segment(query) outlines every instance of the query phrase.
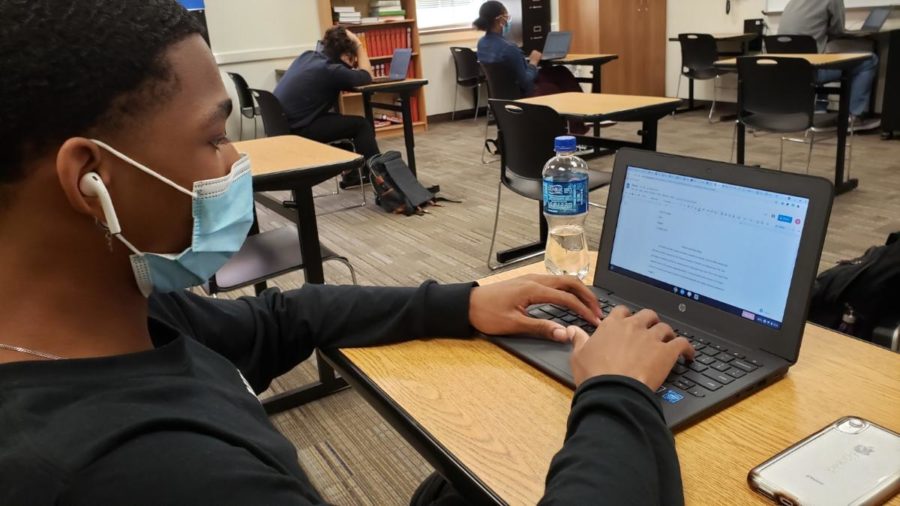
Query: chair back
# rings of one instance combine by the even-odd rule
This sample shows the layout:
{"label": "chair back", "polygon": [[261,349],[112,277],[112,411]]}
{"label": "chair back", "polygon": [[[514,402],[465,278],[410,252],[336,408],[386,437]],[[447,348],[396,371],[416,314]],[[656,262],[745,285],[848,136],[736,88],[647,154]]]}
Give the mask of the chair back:
{"label": "chair back", "polygon": [[763,38],[765,27],[765,20],[762,18],[756,18],[752,19],[744,19],[744,33],[754,33],[758,35],[758,37],[748,42],[746,47],[748,52],[761,52],[763,45]]}
{"label": "chair back", "polygon": [[818,53],[818,47],[815,39],[808,35],[770,35],[764,37],[765,49],[767,53],[785,54],[812,53]]}
{"label": "chair back", "polygon": [[557,136],[564,134],[565,122],[555,110],[547,106],[517,102],[507,100],[489,99],[490,106],[501,132],[501,177],[506,181],[506,170],[522,178],[537,180],[541,179],[544,164],[555,155],[554,148],[554,141]]}
{"label": "chair back", "polygon": [[277,97],[270,92],[263,90],[255,89],[251,89],[252,96],[254,97],[259,105],[260,113],[261,114],[265,131],[267,137],[292,134],[291,129],[285,113],[281,104]]}
{"label": "chair back", "polygon": [[486,78],[488,90],[488,95],[489,99],[511,100],[516,100],[523,97],[521,90],[515,80],[515,75],[508,66],[502,63],[482,63],[480,64]]}
{"label": "chair back", "polygon": [[718,51],[715,39],[712,35],[699,33],[683,33],[678,35],[681,48],[682,60],[682,73],[686,76],[690,77],[694,74],[714,68],[714,64],[718,57]]}
{"label": "chair back", "polygon": [[450,47],[450,51],[454,62],[456,73],[456,82],[461,85],[473,86],[477,84],[482,76],[480,68],[478,64],[476,53],[471,49],[466,47]]}
{"label": "chair back", "polygon": [[758,56],[738,58],[738,120],[749,126],[775,132],[790,132],[806,130],[813,125],[816,91],[815,72],[813,66],[803,58]]}
{"label": "chair back", "polygon": [[249,86],[245,79],[240,74],[228,72],[228,74],[234,84],[238,98],[239,104],[242,111],[248,108],[252,110],[255,106],[250,90]]}

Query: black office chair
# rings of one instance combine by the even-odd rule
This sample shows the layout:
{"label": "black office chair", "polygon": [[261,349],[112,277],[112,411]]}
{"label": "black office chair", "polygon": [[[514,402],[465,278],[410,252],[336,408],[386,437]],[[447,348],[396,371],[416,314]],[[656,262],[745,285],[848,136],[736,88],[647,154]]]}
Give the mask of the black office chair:
{"label": "black office chair", "polygon": [[[784,142],[789,141],[809,144],[806,172],[809,172],[813,145],[817,140],[815,135],[823,133],[836,133],[838,121],[836,113],[815,114],[815,104],[817,88],[815,68],[804,58],[756,56],[738,58],[738,121],[752,130],[783,134],[801,131],[805,133],[803,140],[781,136],[779,171],[783,166]],[[852,132],[847,150],[852,161]],[[733,156],[737,131],[736,122],[732,146]],[[850,164],[848,159],[848,174]]]}
{"label": "black office chair", "polygon": [[679,96],[682,77],[686,77],[691,80],[714,80],[714,95],[708,119],[711,123],[716,104],[719,86],[719,80],[721,76],[731,71],[717,67],[715,63],[718,59],[718,52],[715,38],[711,34],[688,33],[678,34],[679,43],[681,47],[682,61],[681,71],[678,81],[676,96]]}
{"label": "black office chair", "polygon": [[254,138],[257,138],[257,119],[260,114],[259,108],[257,107],[251,94],[249,86],[245,79],[238,73],[228,73],[234,84],[238,98],[240,110],[240,130],[239,139],[243,140],[244,122],[245,118],[252,119],[254,127]]}
{"label": "black office chair", "polygon": [[[493,99],[504,100],[516,100],[522,98],[523,94],[515,80],[515,74],[503,63],[482,63],[480,65],[486,80],[489,101]],[[488,120],[485,127],[484,141],[481,160],[484,165],[496,160],[485,161],[485,153],[490,152],[488,144],[493,144],[495,149],[493,154],[498,154],[502,152],[501,139],[502,134],[498,126],[497,139],[488,139],[489,126],[496,123],[491,107],[488,107]]]}
{"label": "black office chair", "polygon": [[753,19],[745,19],[743,27],[744,29],[744,33],[754,33],[758,35],[756,39],[749,41],[746,45],[746,52],[761,52],[763,47],[763,38],[766,26],[764,18],[755,18]]}
{"label": "black office chair", "polygon": [[783,54],[814,53],[818,53],[818,47],[815,39],[808,35],[794,35],[787,34],[783,35],[769,35],[764,37],[765,49],[767,53]]}
{"label": "black office chair", "polygon": [[[275,95],[265,90],[251,89],[252,96],[257,100],[261,114],[265,133],[267,137],[293,134],[281,103]],[[363,181],[364,169],[362,165],[358,170],[360,181],[360,192],[362,199],[361,203],[341,208],[343,210],[366,206],[367,201]],[[355,152],[355,145],[351,139],[340,139],[326,143],[335,147]],[[338,195],[340,191],[338,178],[335,178],[335,189],[330,195]]]}
{"label": "black office chair", "polygon": [[[260,233],[255,219],[249,235],[240,249],[202,288],[207,294],[215,296],[219,293],[240,289],[252,285],[257,295],[267,288],[266,281],[293,271],[303,269],[304,265],[299,246],[299,238],[297,228],[290,225]],[[355,271],[348,259],[321,245],[322,261],[336,261],[345,265],[349,270],[353,284],[358,284]]]}
{"label": "black office chair", "polygon": [[[498,187],[496,211],[487,263],[489,269],[494,270],[530,258],[535,255],[528,256],[495,266],[491,260],[495,243],[499,218],[501,194],[504,186],[515,193],[538,202],[540,212],[542,208],[542,173],[544,164],[555,155],[554,148],[554,141],[556,137],[565,133],[565,122],[559,114],[550,107],[504,100],[489,99],[489,105],[503,134],[500,138],[501,146],[501,169]],[[589,170],[588,190],[592,191],[608,185],[611,179],[611,173]],[[546,226],[542,224],[540,241],[546,243]],[[591,203],[593,207],[604,207],[597,204]]]}
{"label": "black office chair", "polygon": [[456,73],[456,84],[453,107],[451,115],[451,120],[455,119],[455,115],[457,104],[458,93],[460,87],[465,88],[472,89],[474,94],[475,111],[473,120],[477,119],[480,105],[481,87],[485,80],[485,77],[478,64],[476,53],[469,48],[463,47],[450,47],[451,54],[454,62]]}

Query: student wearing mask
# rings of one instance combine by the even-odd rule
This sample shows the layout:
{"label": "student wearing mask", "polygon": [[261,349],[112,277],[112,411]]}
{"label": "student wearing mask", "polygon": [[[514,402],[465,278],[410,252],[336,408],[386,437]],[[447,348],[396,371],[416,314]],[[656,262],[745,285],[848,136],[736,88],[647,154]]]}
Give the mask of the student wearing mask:
{"label": "student wearing mask", "polygon": [[542,56],[541,52],[534,50],[530,53],[527,59],[523,58],[522,52],[515,44],[505,38],[510,29],[512,19],[504,5],[500,1],[490,0],[481,5],[478,18],[474,21],[473,27],[486,33],[477,43],[477,59],[483,63],[504,63],[515,76],[516,82],[524,96],[534,96],[547,95],[564,92],[582,92],[581,87],[567,68],[557,65],[543,65],[539,67]]}
{"label": "student wearing mask", "polygon": [[[790,0],[780,18],[778,30],[780,34],[812,36],[816,40],[819,52],[825,52],[828,39],[840,36],[845,30],[845,8],[843,0]],[[872,86],[878,67],[878,57],[874,54],[851,69],[850,82],[850,102],[851,128],[856,131],[870,130],[880,126],[880,119],[866,117],[869,108]],[[842,70],[830,69],[818,70],[818,82],[821,84],[840,81]],[[824,110],[824,104],[819,109]]]}
{"label": "student wearing mask", "polygon": [[[207,280],[239,248],[252,221],[251,160],[230,146],[224,127],[233,107],[200,27],[175,0],[71,0],[67,3],[0,1],[0,19],[5,20],[0,52],[10,71],[0,74],[0,92],[9,99],[0,112],[0,232],[0,301],[0,432],[0,505],[63,505],[129,504],[304,505],[324,503],[299,465],[294,446],[273,427],[255,394],[320,348],[367,346],[433,336],[528,333],[575,344],[572,362],[577,385],[565,443],[549,467],[545,501],[559,504],[684,503],[675,446],[654,394],[680,354],[692,359],[694,349],[647,309],[632,315],[621,305],[600,322],[600,309],[591,292],[573,277],[532,276],[486,286],[427,282],[416,288],[309,285],[285,293],[272,288],[259,296],[231,300],[204,298],[184,289]],[[543,301],[568,306],[598,326],[594,334],[525,316],[524,307]],[[448,503],[458,497],[439,477],[432,477],[418,491],[415,504]]]}
{"label": "student wearing mask", "polygon": [[[343,27],[335,26],[327,30],[323,36],[321,52],[307,51],[297,57],[280,80],[273,92],[284,108],[289,124],[295,134],[321,142],[328,142],[344,139],[352,139],[358,152],[367,159],[380,153],[372,124],[363,117],[343,115],[334,111],[340,93],[372,82],[372,68],[365,48],[354,34]],[[349,171],[342,176],[341,186],[345,188],[359,184],[359,172]]]}

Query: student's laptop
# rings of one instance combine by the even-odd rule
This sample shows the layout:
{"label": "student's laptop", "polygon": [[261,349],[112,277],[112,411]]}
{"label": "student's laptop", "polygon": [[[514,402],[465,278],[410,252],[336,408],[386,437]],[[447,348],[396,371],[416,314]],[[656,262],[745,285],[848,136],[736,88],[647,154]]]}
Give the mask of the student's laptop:
{"label": "student's laptop", "polygon": [[891,6],[884,6],[882,7],[876,7],[872,9],[863,24],[860,30],[847,30],[846,33],[853,35],[866,35],[880,32],[891,12],[892,8]]}
{"label": "student's laptop", "polygon": [[572,36],[570,31],[554,31],[547,34],[542,54],[542,60],[547,60],[562,59],[567,56],[570,48]]}
{"label": "student's laptop", "polygon": [[377,77],[372,80],[373,83],[381,83],[399,81],[406,79],[411,58],[411,49],[407,48],[398,48],[394,50],[390,64],[390,72],[388,76]]}
{"label": "student's laptop", "polygon": [[[645,307],[654,310],[681,335],[689,339],[697,352],[694,362],[679,361],[657,393],[668,425],[674,429],[706,416],[782,377],[797,360],[806,318],[811,287],[816,274],[831,209],[833,188],[830,182],[821,178],[624,148],[616,156],[592,289],[605,313],[621,303],[635,311]],[[491,337],[492,341],[570,387],[574,386],[569,360],[572,346],[524,336]],[[565,308],[547,304],[528,307],[529,316],[580,326],[590,334],[595,328]]]}

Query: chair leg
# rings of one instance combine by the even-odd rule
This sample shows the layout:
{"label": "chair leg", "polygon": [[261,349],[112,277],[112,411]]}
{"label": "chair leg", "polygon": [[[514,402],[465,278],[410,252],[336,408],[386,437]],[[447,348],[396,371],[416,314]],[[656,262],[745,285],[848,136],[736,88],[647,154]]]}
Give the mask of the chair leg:
{"label": "chair leg", "polygon": [[810,132],[811,134],[809,141],[809,146],[807,162],[806,167],[806,174],[809,174],[813,149],[815,142],[815,132]]}
{"label": "chair leg", "polygon": [[850,131],[848,142],[848,157],[846,167],[846,180],[849,180],[851,178],[850,173],[852,166],[852,154],[853,150],[854,130],[854,124],[855,118],[851,117],[849,125]]}
{"label": "chair leg", "polygon": [[[675,98],[680,98],[680,88],[683,76],[680,72],[677,81],[676,91]],[[673,118],[676,117],[676,112],[674,109],[671,114]]]}
{"label": "chair leg", "polygon": [[358,284],[356,275],[355,270],[352,265],[347,258],[343,257],[334,257],[327,260],[331,261],[335,261],[341,263],[347,267],[350,273],[351,277],[351,281],[354,286]]}
{"label": "chair leg", "polygon": [[487,164],[492,163],[493,160],[485,160],[485,154],[487,151],[487,147],[486,143],[488,139],[488,135],[490,122],[490,112],[488,115],[488,120],[486,121],[483,146],[482,152],[481,159],[482,164]]}
{"label": "chair leg", "polygon": [[481,85],[479,82],[476,87],[473,88],[475,97],[475,109],[473,117],[473,122],[477,121],[480,105]]}
{"label": "chair leg", "polygon": [[780,142],[780,152],[778,170],[781,171],[783,170],[783,157],[784,149],[785,137],[782,136]]}
{"label": "chair leg", "polygon": [[709,112],[708,121],[709,123],[713,123],[712,119],[714,114],[717,103],[717,98],[719,78],[717,75],[714,80],[714,92],[713,101]]}
{"label": "chair leg", "polygon": [[497,199],[496,203],[495,216],[489,250],[487,260],[487,267],[492,271],[499,269],[501,265],[494,266],[491,261],[493,254],[495,244],[498,225],[502,188],[502,181],[498,181]]}

